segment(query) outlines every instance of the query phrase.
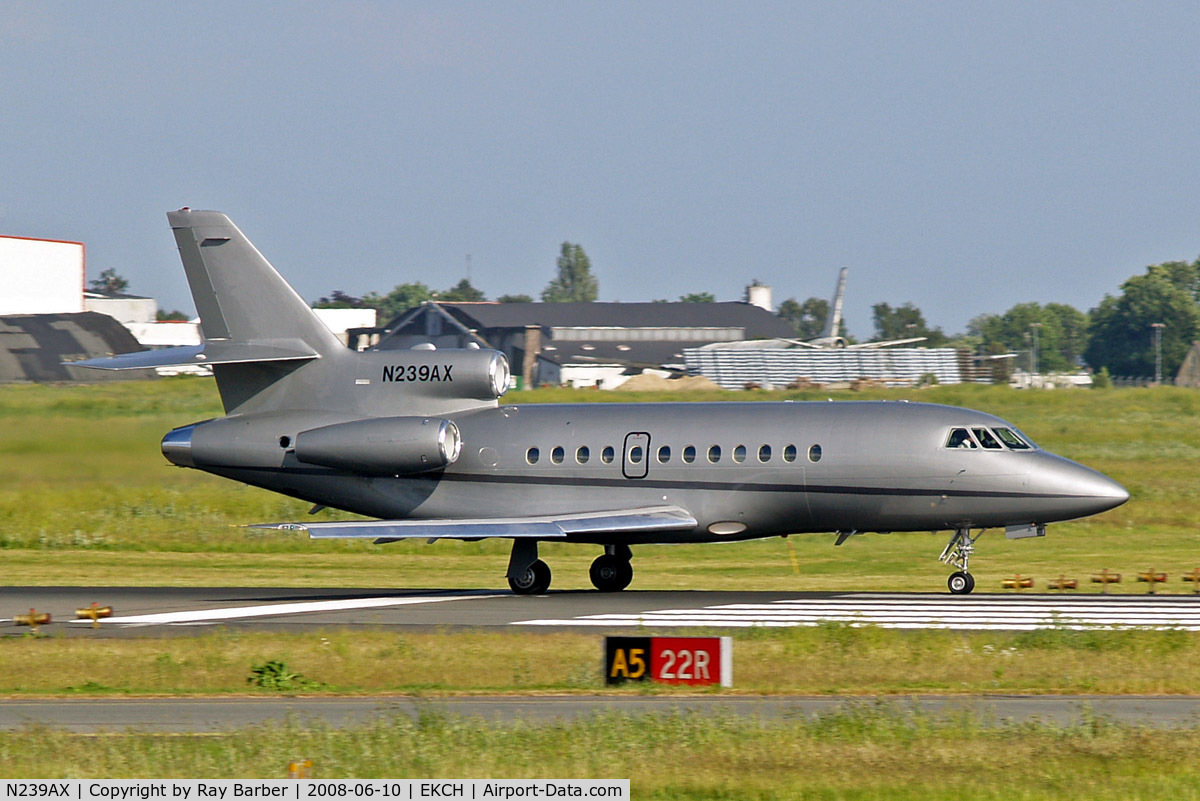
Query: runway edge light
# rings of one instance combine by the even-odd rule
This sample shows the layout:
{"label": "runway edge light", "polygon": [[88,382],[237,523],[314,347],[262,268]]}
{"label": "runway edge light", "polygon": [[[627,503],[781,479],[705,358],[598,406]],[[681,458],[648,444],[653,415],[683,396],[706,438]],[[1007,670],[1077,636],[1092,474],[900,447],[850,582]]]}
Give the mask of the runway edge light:
{"label": "runway edge light", "polygon": [[620,685],[630,681],[648,681],[665,684],[697,686],[732,686],[732,638],[728,636],[718,637],[627,637],[605,636],[605,658],[604,665],[606,685]]}

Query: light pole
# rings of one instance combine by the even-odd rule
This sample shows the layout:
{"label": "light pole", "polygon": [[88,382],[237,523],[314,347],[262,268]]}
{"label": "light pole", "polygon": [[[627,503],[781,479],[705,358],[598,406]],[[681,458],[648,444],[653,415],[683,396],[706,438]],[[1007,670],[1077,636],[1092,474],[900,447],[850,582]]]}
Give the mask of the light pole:
{"label": "light pole", "polygon": [[1161,344],[1162,332],[1166,325],[1160,322],[1151,324],[1154,334],[1155,358],[1155,385],[1160,387],[1162,379],[1162,363]]}
{"label": "light pole", "polygon": [[1032,367],[1031,372],[1035,377],[1038,373],[1038,331],[1042,326],[1041,322],[1030,323],[1032,334],[1032,348],[1031,357]]}

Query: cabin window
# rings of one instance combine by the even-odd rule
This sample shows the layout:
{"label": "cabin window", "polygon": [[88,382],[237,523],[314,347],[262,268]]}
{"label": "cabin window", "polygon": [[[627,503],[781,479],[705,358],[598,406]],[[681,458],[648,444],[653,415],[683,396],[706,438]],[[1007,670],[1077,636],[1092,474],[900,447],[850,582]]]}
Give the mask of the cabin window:
{"label": "cabin window", "polygon": [[783,450],[782,457],[785,462],[794,462],[797,457],[797,447],[793,444],[787,444]]}
{"label": "cabin window", "polygon": [[808,451],[808,457],[809,461],[815,463],[820,461],[822,457],[822,447],[818,444],[813,444]]}
{"label": "cabin window", "polygon": [[565,455],[565,449],[561,446],[555,446],[552,451],[551,457],[553,464],[560,464],[564,461]]}
{"label": "cabin window", "polygon": [[633,464],[640,464],[643,460],[643,447],[639,445],[635,445],[629,449],[629,461]]}
{"label": "cabin window", "polygon": [[671,448],[668,446],[663,446],[659,448],[657,457],[659,462],[664,464],[669,462],[671,458]]}
{"label": "cabin window", "polygon": [[708,460],[712,463],[718,463],[721,458],[721,449],[719,445],[712,445],[708,451]]}
{"label": "cabin window", "polygon": [[771,446],[765,444],[759,447],[758,456],[759,461],[765,463],[770,461],[772,453]]}
{"label": "cabin window", "polygon": [[732,455],[733,460],[738,463],[743,463],[745,460],[747,451],[745,446],[739,444],[734,449]]}
{"label": "cabin window", "polygon": [[614,447],[610,445],[603,448],[601,456],[602,461],[606,464],[609,464],[613,462],[615,457],[615,451]]}
{"label": "cabin window", "polygon": [[581,446],[577,449],[576,456],[576,461],[580,464],[586,464],[590,458],[590,449],[586,446]]}
{"label": "cabin window", "polygon": [[696,456],[696,447],[689,445],[683,449],[682,456],[683,461],[688,464],[694,463]]}
{"label": "cabin window", "polygon": [[536,447],[531,447],[527,450],[526,461],[531,465],[538,463],[540,456],[540,450]]}
{"label": "cabin window", "polygon": [[1031,448],[1031,445],[1009,428],[995,428],[994,432],[1010,449],[1017,450],[1026,450]]}
{"label": "cabin window", "polygon": [[953,449],[975,449],[978,447],[968,430],[965,428],[956,428],[951,431],[947,441],[946,447]]}
{"label": "cabin window", "polygon": [[978,441],[984,449],[995,450],[1002,450],[1003,446],[989,430],[985,428],[973,428],[972,431]]}

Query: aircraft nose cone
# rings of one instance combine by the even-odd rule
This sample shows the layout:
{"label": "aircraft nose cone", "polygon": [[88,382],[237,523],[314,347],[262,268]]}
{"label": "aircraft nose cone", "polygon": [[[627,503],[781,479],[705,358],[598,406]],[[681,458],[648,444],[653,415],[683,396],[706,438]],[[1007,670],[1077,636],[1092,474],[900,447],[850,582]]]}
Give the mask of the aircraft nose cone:
{"label": "aircraft nose cone", "polygon": [[1081,494],[1091,499],[1098,507],[1095,513],[1108,510],[1124,504],[1130,497],[1128,490],[1117,482],[1102,474],[1080,466],[1088,474],[1080,476],[1075,479],[1080,488]]}
{"label": "aircraft nose cone", "polygon": [[1101,473],[1061,457],[1044,454],[1047,458],[1031,476],[1032,489],[1054,496],[1053,505],[1058,519],[1070,519],[1094,515],[1117,507],[1129,500],[1129,492],[1125,487]]}

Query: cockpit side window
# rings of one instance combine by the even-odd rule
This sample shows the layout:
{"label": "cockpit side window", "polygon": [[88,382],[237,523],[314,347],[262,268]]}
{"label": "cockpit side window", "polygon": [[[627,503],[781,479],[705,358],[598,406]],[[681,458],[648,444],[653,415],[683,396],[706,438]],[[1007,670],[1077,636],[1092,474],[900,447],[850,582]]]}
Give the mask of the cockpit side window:
{"label": "cockpit side window", "polygon": [[950,433],[946,446],[947,448],[958,449],[974,449],[978,447],[967,428],[954,428]]}
{"label": "cockpit side window", "polygon": [[995,450],[1002,450],[1003,446],[989,430],[985,428],[973,428],[972,431],[978,441],[984,449]]}
{"label": "cockpit side window", "polygon": [[1012,430],[1008,428],[996,428],[992,429],[999,439],[1012,450],[1030,450],[1032,446],[1019,436]]}

